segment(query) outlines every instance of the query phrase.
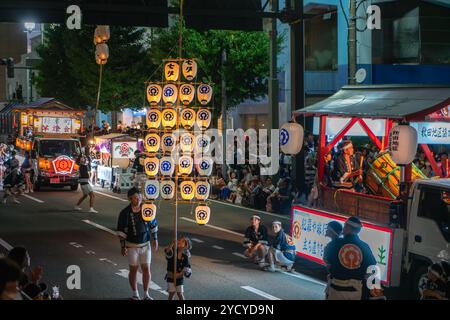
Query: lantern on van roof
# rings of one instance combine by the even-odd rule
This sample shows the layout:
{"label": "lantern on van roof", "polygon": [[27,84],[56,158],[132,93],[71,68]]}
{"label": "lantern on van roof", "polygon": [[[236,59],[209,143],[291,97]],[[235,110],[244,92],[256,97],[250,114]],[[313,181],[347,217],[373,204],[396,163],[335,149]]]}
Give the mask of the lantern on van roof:
{"label": "lantern on van roof", "polygon": [[147,134],[145,138],[145,147],[148,152],[153,153],[157,152],[159,150],[160,146],[160,138],[158,134],[154,133],[149,133],[151,134]]}
{"label": "lantern on van roof", "polygon": [[211,138],[208,135],[204,134],[197,134],[195,138],[195,152],[198,154],[200,154],[208,152],[210,147],[211,142]]}
{"label": "lantern on van roof", "polygon": [[149,84],[147,87],[147,99],[151,106],[155,106],[159,104],[162,96],[162,89],[160,85],[156,84]]}
{"label": "lantern on van roof", "polygon": [[109,57],[109,49],[107,44],[105,43],[100,43],[102,44],[97,44],[96,47],[95,55],[96,61],[97,64],[102,65],[106,64],[107,61]]}
{"label": "lantern on van roof", "polygon": [[417,131],[412,127],[408,125],[397,125],[391,129],[389,137],[389,152],[393,161],[399,165],[405,165],[409,164],[413,161],[417,151],[418,138]]}
{"label": "lantern on van roof", "polygon": [[168,128],[172,128],[175,126],[177,119],[177,112],[173,109],[164,109],[162,113],[162,123],[163,127]]}
{"label": "lantern on van roof", "polygon": [[210,176],[212,172],[213,166],[213,161],[211,157],[200,157],[196,166],[197,171],[200,176]]}
{"label": "lantern on van roof", "polygon": [[172,84],[166,84],[163,88],[163,97],[162,95],[163,100],[167,107],[168,106],[173,105],[177,100],[178,93],[178,89],[176,85]]}
{"label": "lantern on van roof", "polygon": [[161,198],[165,200],[169,200],[173,198],[175,194],[175,185],[174,181],[170,180],[164,180],[160,182],[160,192]]}
{"label": "lantern on van roof", "polygon": [[209,103],[212,97],[212,89],[210,85],[206,84],[200,84],[197,89],[197,97],[199,102],[203,105],[205,105]]}
{"label": "lantern on van roof", "polygon": [[182,72],[184,77],[189,81],[191,81],[196,77],[197,73],[197,64],[195,60],[189,59],[187,59],[183,61],[182,66]]}
{"label": "lantern on van roof", "polygon": [[157,211],[155,204],[151,203],[144,203],[142,206],[141,212],[143,220],[147,222],[152,221],[156,218],[156,209]]}
{"label": "lantern on van roof", "polygon": [[195,141],[194,137],[191,133],[187,132],[180,134],[180,140],[179,142],[182,153],[183,152],[189,153],[193,151],[194,147],[194,141]]}
{"label": "lantern on van roof", "polygon": [[197,200],[199,200],[203,201],[207,199],[208,199],[210,191],[210,186],[209,182],[205,181],[199,181],[196,183],[196,187],[195,196]]}
{"label": "lantern on van roof", "polygon": [[193,101],[195,93],[195,89],[193,85],[189,84],[184,84],[180,86],[179,95],[180,95],[180,99],[183,105],[188,105]]}
{"label": "lantern on van roof", "polygon": [[144,163],[144,168],[147,175],[152,177],[157,175],[158,174],[159,166],[159,159],[155,157],[151,157],[149,158],[145,158]]}
{"label": "lantern on van roof", "polygon": [[147,180],[145,183],[144,191],[145,197],[149,200],[154,200],[158,198],[159,196],[159,184],[158,180]]}
{"label": "lantern on van roof", "polygon": [[188,201],[193,199],[195,195],[195,183],[192,181],[184,181],[180,183],[180,187],[181,195],[183,200],[188,200]]}
{"label": "lantern on van roof", "polygon": [[146,123],[148,128],[151,129],[158,129],[161,123],[161,118],[162,116],[160,111],[156,109],[149,109],[147,112],[146,119]]}
{"label": "lantern on van roof", "polygon": [[193,161],[192,157],[188,156],[181,156],[178,161],[179,168],[178,170],[179,174],[183,175],[187,175],[191,174],[193,167]]}
{"label": "lantern on van roof", "polygon": [[171,152],[175,149],[176,143],[176,137],[175,135],[171,133],[166,133],[168,134],[164,134],[161,138],[161,143],[162,151],[165,152]]}
{"label": "lantern on van roof", "polygon": [[211,112],[208,110],[206,109],[202,109],[197,112],[197,124],[201,130],[205,130],[206,129],[210,126],[211,120]]}
{"label": "lantern on van roof", "polygon": [[160,160],[160,173],[164,176],[172,176],[174,171],[175,165],[174,167],[174,162],[173,158],[166,156],[167,157],[162,157]]}
{"label": "lantern on van roof", "polygon": [[181,110],[181,125],[186,128],[190,128],[194,125],[196,117],[196,114],[194,110],[189,108],[188,108]]}
{"label": "lantern on van roof", "polygon": [[303,143],[303,135],[304,133],[303,128],[300,124],[293,122],[289,122],[282,125],[279,132],[279,138],[280,148],[283,153],[288,154],[295,154],[299,153],[302,147]]}
{"label": "lantern on van roof", "polygon": [[195,215],[197,224],[202,225],[204,225],[208,223],[210,218],[210,209],[208,206],[204,205],[200,205],[196,207],[195,211]]}
{"label": "lantern on van roof", "polygon": [[165,79],[168,81],[177,81],[179,77],[179,72],[180,67],[178,63],[174,61],[169,61],[165,63],[164,71],[165,75]]}

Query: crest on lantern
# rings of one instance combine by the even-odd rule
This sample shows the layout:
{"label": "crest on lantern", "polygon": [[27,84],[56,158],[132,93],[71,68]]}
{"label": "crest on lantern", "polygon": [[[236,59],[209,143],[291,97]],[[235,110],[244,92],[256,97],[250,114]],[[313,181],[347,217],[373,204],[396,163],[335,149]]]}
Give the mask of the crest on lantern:
{"label": "crest on lantern", "polygon": [[186,128],[190,128],[194,125],[196,117],[196,114],[194,110],[189,108],[188,108],[181,110],[181,125]]}
{"label": "crest on lantern", "polygon": [[160,192],[161,198],[165,200],[169,200],[173,198],[175,194],[175,185],[174,181],[170,180],[162,180],[160,184]]}
{"label": "crest on lantern", "polygon": [[200,84],[197,89],[197,97],[199,102],[203,105],[205,105],[209,103],[212,97],[212,89],[210,85],[206,84]]}
{"label": "crest on lantern", "polygon": [[162,113],[162,123],[163,127],[168,128],[172,128],[175,126],[177,119],[177,112],[173,109],[164,109]]}
{"label": "crest on lantern", "polygon": [[158,129],[161,123],[161,118],[162,116],[160,111],[156,109],[149,109],[146,116],[146,123],[148,128],[151,129]]}
{"label": "crest on lantern", "polygon": [[210,186],[209,182],[205,181],[199,181],[196,183],[196,187],[195,196],[197,200],[205,201],[209,196],[210,190]]}
{"label": "crest on lantern", "polygon": [[204,225],[208,223],[210,218],[210,209],[208,206],[204,205],[200,205],[196,207],[195,211],[195,215],[197,224],[202,225]]}
{"label": "crest on lantern", "polygon": [[179,168],[178,172],[182,175],[190,175],[193,169],[193,161],[192,157],[188,156],[181,156],[178,162]]}
{"label": "crest on lantern", "polygon": [[145,189],[145,197],[149,200],[156,200],[159,196],[159,182],[156,180],[147,180],[145,184],[144,191]]}
{"label": "crest on lantern", "polygon": [[158,134],[154,133],[149,133],[151,134],[147,134],[145,138],[145,147],[148,152],[153,153],[157,152],[159,150],[160,146],[160,138]]}
{"label": "crest on lantern", "polygon": [[183,75],[186,80],[191,81],[196,77],[197,73],[197,64],[195,60],[189,59],[187,59],[183,61],[182,66],[182,71]]}
{"label": "crest on lantern", "polygon": [[145,171],[148,176],[155,176],[158,174],[159,166],[159,159],[155,157],[151,157],[149,158],[145,158],[144,163],[144,167]]}
{"label": "crest on lantern", "polygon": [[180,134],[180,147],[182,152],[188,153],[192,152],[194,148],[194,144],[195,140],[193,135],[191,133],[187,132]]}
{"label": "crest on lantern", "polygon": [[151,106],[155,106],[159,104],[160,101],[162,96],[162,89],[160,85],[156,84],[149,84],[147,88],[147,99]]}
{"label": "crest on lantern", "polygon": [[283,153],[288,154],[295,154],[299,153],[302,147],[303,141],[303,135],[304,133],[303,128],[300,124],[293,122],[289,122],[282,125],[279,132],[280,148]]}
{"label": "crest on lantern", "polygon": [[195,93],[195,89],[193,85],[189,84],[184,84],[180,86],[179,95],[180,95],[180,99],[183,105],[188,105],[193,101]]}
{"label": "crest on lantern", "polygon": [[210,176],[212,172],[213,166],[213,160],[209,157],[201,157],[198,162],[197,166],[196,166],[198,174],[201,176]]}
{"label": "crest on lantern", "polygon": [[172,176],[174,171],[174,162],[173,158],[166,156],[167,157],[162,157],[160,160],[160,173],[164,176]]}
{"label": "crest on lantern", "polygon": [[195,194],[195,183],[192,181],[184,181],[180,183],[180,189],[181,195],[183,200],[191,200],[194,198]]}
{"label": "crest on lantern", "polygon": [[165,75],[165,79],[168,81],[177,81],[179,77],[179,72],[180,67],[178,63],[174,61],[169,61],[165,63],[164,71]]}
{"label": "crest on lantern", "polygon": [[198,154],[200,154],[208,152],[210,147],[211,142],[211,138],[208,135],[204,134],[197,134],[195,138],[195,152]]}
{"label": "crest on lantern", "polygon": [[211,121],[211,113],[209,110],[205,109],[202,109],[197,112],[197,116],[196,119],[198,127],[202,130],[203,130],[207,129],[210,125]]}
{"label": "crest on lantern", "polygon": [[147,222],[152,221],[155,219],[156,215],[156,206],[152,203],[144,203],[142,206],[141,212],[143,220]]}
{"label": "crest on lantern", "polygon": [[166,84],[163,88],[163,100],[167,107],[172,105],[176,102],[178,95],[178,89],[176,85],[172,84]]}
{"label": "crest on lantern", "polygon": [[176,143],[176,137],[175,135],[170,133],[166,133],[161,137],[161,141],[162,151],[165,152],[171,152],[175,149]]}

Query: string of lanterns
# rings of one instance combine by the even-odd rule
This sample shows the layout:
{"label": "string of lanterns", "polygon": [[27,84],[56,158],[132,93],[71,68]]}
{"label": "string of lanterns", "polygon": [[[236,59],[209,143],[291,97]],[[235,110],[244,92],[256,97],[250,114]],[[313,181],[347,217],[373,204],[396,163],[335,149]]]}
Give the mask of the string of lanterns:
{"label": "string of lanterns", "polygon": [[[150,221],[156,217],[156,206],[154,202],[159,199],[180,202],[196,203],[195,213],[196,221],[200,226],[208,223],[210,216],[210,209],[206,202],[210,193],[210,185],[206,178],[212,174],[213,160],[209,157],[203,155],[209,150],[211,142],[209,136],[204,134],[211,124],[212,115],[208,105],[211,101],[213,92],[211,85],[206,83],[196,83],[197,73],[197,62],[193,59],[169,59],[164,62],[164,81],[159,83],[153,82],[147,84],[146,93],[148,104],[146,119],[148,130],[144,140],[144,144],[147,156],[144,161],[145,172],[148,177],[144,187],[145,202],[142,208],[142,215],[145,220]],[[198,164],[193,163],[196,157],[200,158]]]}

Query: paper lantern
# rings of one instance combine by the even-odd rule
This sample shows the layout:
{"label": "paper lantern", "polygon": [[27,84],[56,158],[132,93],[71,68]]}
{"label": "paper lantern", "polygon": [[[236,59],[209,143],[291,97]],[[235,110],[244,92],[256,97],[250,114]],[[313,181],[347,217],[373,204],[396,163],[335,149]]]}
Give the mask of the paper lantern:
{"label": "paper lantern", "polygon": [[96,61],[97,64],[102,65],[106,64],[107,61],[109,57],[109,51],[108,47],[106,43],[100,43],[102,44],[97,44],[96,47],[95,55]]}
{"label": "paper lantern", "polygon": [[180,86],[180,90],[179,95],[180,95],[180,99],[183,105],[188,105],[193,101],[195,93],[195,89],[193,85],[189,84],[184,84]]}
{"label": "paper lantern", "polygon": [[110,38],[110,29],[108,25],[98,25],[95,30],[94,33],[94,44],[99,44],[107,42]]}
{"label": "paper lantern", "polygon": [[212,95],[212,89],[210,85],[206,84],[200,84],[197,89],[197,97],[199,102],[203,105],[205,105],[209,103],[211,99]]}
{"label": "paper lantern", "polygon": [[195,211],[195,215],[197,224],[202,225],[204,225],[208,223],[210,218],[210,209],[208,206],[204,205],[200,205],[196,207]]}
{"label": "paper lantern", "polygon": [[168,133],[169,134],[164,134],[161,138],[161,143],[162,151],[165,152],[171,152],[175,149],[176,143],[176,137],[174,134]]}
{"label": "paper lantern", "polygon": [[175,168],[174,164],[174,160],[170,157],[162,157],[160,160],[160,171],[163,176],[172,176]]}
{"label": "paper lantern", "polygon": [[182,152],[189,153],[193,151],[194,147],[194,141],[195,141],[194,137],[191,133],[185,132],[180,135],[180,147]]}
{"label": "paper lantern", "polygon": [[162,96],[162,89],[160,85],[156,84],[149,84],[147,88],[147,99],[151,106],[155,106],[159,104]]}
{"label": "paper lantern", "polygon": [[178,89],[176,85],[172,84],[166,84],[163,88],[163,98],[162,96],[164,103],[168,106],[173,105],[177,100],[178,93]]}
{"label": "paper lantern", "polygon": [[179,168],[178,172],[182,175],[190,175],[193,169],[193,161],[192,157],[188,156],[181,156],[178,162]]}
{"label": "paper lantern", "polygon": [[162,113],[162,123],[163,127],[167,128],[171,128],[175,126],[177,119],[177,112],[173,109],[164,109]]}
{"label": "paper lantern", "polygon": [[211,138],[207,135],[203,134],[197,134],[195,138],[195,152],[198,154],[200,154],[208,152],[210,147],[211,142]]}
{"label": "paper lantern", "polygon": [[196,118],[197,124],[201,130],[205,130],[206,129],[210,126],[211,120],[211,113],[209,110],[205,109],[202,109],[197,112],[197,120]]}
{"label": "paper lantern", "polygon": [[149,222],[149,221],[153,221],[156,217],[156,206],[152,203],[144,203],[142,206],[141,212],[143,220]]}
{"label": "paper lantern", "polygon": [[286,154],[298,154],[302,148],[304,131],[302,126],[299,124],[294,122],[290,122],[282,125],[279,132],[280,147],[282,152]]}
{"label": "paper lantern", "polygon": [[159,159],[155,157],[151,157],[149,158],[145,158],[144,163],[144,168],[147,175],[152,177],[157,175],[158,174],[159,166]]}
{"label": "paper lantern", "polygon": [[181,110],[181,125],[186,128],[191,128],[195,122],[196,116],[195,110],[188,108]]}
{"label": "paper lantern", "polygon": [[198,162],[197,166],[196,166],[198,174],[202,176],[210,176],[212,172],[213,166],[213,160],[209,157],[201,157]]}
{"label": "paper lantern", "polygon": [[191,59],[186,59],[188,60],[184,60],[182,64],[182,72],[184,77],[189,81],[191,81],[196,77],[197,73],[197,65],[196,61]]}
{"label": "paper lantern", "polygon": [[192,181],[184,181],[180,183],[180,189],[181,195],[183,200],[187,200],[189,201],[193,199],[195,195],[195,183]]}
{"label": "paper lantern", "polygon": [[412,127],[408,125],[399,125],[392,128],[389,137],[389,152],[392,159],[396,164],[401,165],[405,165],[409,164],[413,161],[417,151],[417,147],[418,141],[417,131]]}
{"label": "paper lantern", "polygon": [[175,185],[174,181],[170,180],[164,180],[160,182],[160,190],[161,198],[165,200],[169,200],[173,198],[175,194]]}
{"label": "paper lantern", "polygon": [[196,187],[195,196],[197,200],[204,201],[204,200],[208,199],[210,192],[210,186],[209,182],[205,181],[199,181],[196,183]]}
{"label": "paper lantern", "polygon": [[177,81],[179,77],[179,72],[180,67],[178,63],[173,61],[170,61],[165,63],[164,71],[165,75],[165,79],[168,81]]}
{"label": "paper lantern", "polygon": [[147,112],[146,119],[146,123],[148,128],[151,129],[156,129],[160,127],[161,121],[162,116],[160,111],[156,109],[149,109]]}
{"label": "paper lantern", "polygon": [[157,152],[159,150],[160,146],[160,138],[158,134],[154,133],[149,133],[151,134],[147,134],[145,138],[145,147],[148,152],[153,153]]}
{"label": "paper lantern", "polygon": [[145,197],[149,200],[154,200],[158,198],[159,196],[159,184],[158,180],[147,180],[145,183],[144,191]]}

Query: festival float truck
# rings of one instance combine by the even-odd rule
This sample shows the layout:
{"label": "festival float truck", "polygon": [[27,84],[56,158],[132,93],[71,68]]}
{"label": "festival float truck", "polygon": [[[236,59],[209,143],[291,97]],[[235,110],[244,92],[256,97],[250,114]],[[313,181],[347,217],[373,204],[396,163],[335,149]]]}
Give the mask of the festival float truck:
{"label": "festival float truck", "polygon": [[81,154],[80,134],[83,130],[84,111],[70,107],[54,99],[43,98],[32,103],[24,105],[15,106],[13,110],[14,114],[14,126],[18,128],[18,136],[16,139],[16,147],[20,149],[22,156],[25,151],[36,154],[36,159],[38,163],[38,170],[34,190],[39,191],[42,186],[57,187],[62,187],[69,186],[72,191],[77,190],[79,177],[77,160]]}
{"label": "festival float truck", "polygon": [[[364,224],[360,235],[361,239],[368,243],[377,261],[381,283],[386,287],[404,286],[417,296],[419,279],[431,264],[443,260],[449,260],[450,224],[450,178],[438,176],[429,180],[410,160],[408,165],[398,165],[391,159],[392,152],[397,152],[397,158],[416,152],[417,143],[424,152],[435,173],[441,173],[428,144],[450,145],[450,120],[448,113],[450,102],[450,87],[372,86],[346,86],[332,96],[316,104],[294,112],[295,116],[315,116],[319,129],[318,167],[319,191],[319,205],[313,208],[294,204],[291,214],[291,234],[296,246],[297,255],[323,265],[323,253],[325,245],[330,241],[325,235],[327,224],[333,220],[343,223],[350,216],[358,216]],[[350,136],[357,130],[364,132],[379,149],[378,156],[367,166],[364,176],[364,183],[370,194],[357,193],[349,190],[327,186],[324,182],[325,167],[326,163],[325,157],[344,136]],[[352,248],[342,252],[340,258],[349,268],[356,267],[361,261],[361,252]],[[416,129],[418,141],[413,141],[403,131],[404,127]]]}

